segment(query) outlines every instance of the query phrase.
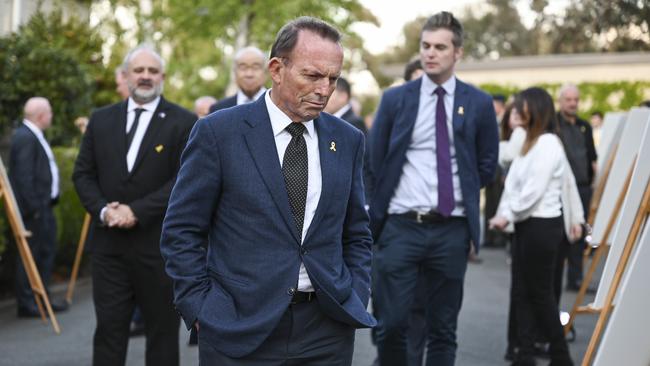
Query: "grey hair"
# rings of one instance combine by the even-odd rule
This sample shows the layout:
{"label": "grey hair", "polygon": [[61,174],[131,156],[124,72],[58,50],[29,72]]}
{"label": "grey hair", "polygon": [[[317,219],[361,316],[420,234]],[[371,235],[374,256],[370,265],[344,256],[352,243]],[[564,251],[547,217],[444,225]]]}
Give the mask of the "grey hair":
{"label": "grey hair", "polygon": [[238,50],[235,54],[234,59],[236,63],[245,53],[251,52],[254,53],[260,57],[262,60],[264,64],[267,60],[266,54],[258,48],[253,46],[248,46]]}
{"label": "grey hair", "polygon": [[312,17],[302,16],[288,23],[281,28],[271,49],[270,57],[287,57],[293,51],[298,39],[299,32],[303,30],[312,32],[318,35],[322,38],[327,39],[335,43],[340,43],[341,35],[339,31],[331,25],[320,19]]}
{"label": "grey hair", "polygon": [[161,66],[161,72],[165,73],[165,61],[156,50],[152,44],[148,43],[143,43],[132,49],[128,52],[124,59],[120,68],[124,71],[128,70],[128,67],[131,60],[137,53],[144,51],[148,52],[154,56],[159,62]]}
{"label": "grey hair", "polygon": [[560,87],[558,96],[561,97],[568,91],[574,89],[572,90],[576,90],[578,93],[579,95],[579,89],[575,84],[569,83],[565,83]]}

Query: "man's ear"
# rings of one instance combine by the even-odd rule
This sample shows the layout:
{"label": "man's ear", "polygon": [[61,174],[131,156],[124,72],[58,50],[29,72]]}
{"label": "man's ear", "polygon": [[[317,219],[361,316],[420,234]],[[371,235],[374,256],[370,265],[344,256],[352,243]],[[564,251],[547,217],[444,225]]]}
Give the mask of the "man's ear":
{"label": "man's ear", "polygon": [[454,53],[454,57],[456,62],[462,58],[464,51],[463,47],[456,47]]}
{"label": "man's ear", "polygon": [[280,83],[282,79],[281,71],[286,66],[281,58],[275,57],[274,57],[269,60],[268,65],[268,71],[271,78],[274,83]]}

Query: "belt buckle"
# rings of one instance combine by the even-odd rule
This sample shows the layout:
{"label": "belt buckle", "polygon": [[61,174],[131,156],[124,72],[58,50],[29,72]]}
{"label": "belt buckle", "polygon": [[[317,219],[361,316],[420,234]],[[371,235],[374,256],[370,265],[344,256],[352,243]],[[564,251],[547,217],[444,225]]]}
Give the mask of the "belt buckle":
{"label": "belt buckle", "polygon": [[416,221],[418,224],[422,224],[423,222],[422,218],[423,214],[421,212],[417,211],[416,214]]}

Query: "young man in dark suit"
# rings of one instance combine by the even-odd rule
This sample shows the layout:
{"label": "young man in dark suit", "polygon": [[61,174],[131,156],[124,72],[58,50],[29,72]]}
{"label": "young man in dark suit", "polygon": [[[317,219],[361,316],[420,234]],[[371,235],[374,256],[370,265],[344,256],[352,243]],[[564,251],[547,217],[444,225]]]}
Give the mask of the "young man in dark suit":
{"label": "young man in dark suit", "polygon": [[129,52],[124,61],[124,72],[131,96],[125,101],[98,109],[92,113],[75,166],[73,179],[82,203],[93,219],[88,241],[92,257],[93,294],[97,323],[93,345],[93,365],[123,365],[125,361],[131,315],[136,304],[141,310],[145,321],[146,365],[179,365],[179,343],[178,338],[179,318],[172,305],[172,283],[165,273],[159,247],[161,227],[169,196],[177,174],[181,154],[196,117],[188,111],[167,101],[161,96],[164,78],[164,61],[151,47],[141,46]]}
{"label": "young man in dark suit", "polygon": [[[49,101],[42,97],[31,97],[24,106],[24,118],[12,135],[8,174],[25,227],[33,234],[27,240],[44,286],[48,286],[53,268],[56,251],[56,221],[52,210],[59,197],[59,177],[58,168],[52,151],[43,132],[51,126],[52,112]],[[36,317],[40,316],[21,258],[18,257],[16,268],[16,296],[18,317]],[[67,302],[51,301],[53,311],[67,310]]]}
{"label": "young man in dark suit", "polygon": [[425,282],[426,291],[427,345],[426,365],[453,365],[455,361],[457,317],[461,307],[464,277],[471,243],[478,251],[479,239],[479,189],[493,178],[498,152],[498,135],[492,99],[489,95],[456,79],[453,68],[462,55],[462,26],[451,13],[441,12],[428,19],[421,32],[420,55],[425,76],[384,92],[369,139],[371,170],[374,181],[370,204],[371,229],[377,244],[374,260],[377,275],[375,297],[381,322],[378,340],[380,365],[408,365],[407,344],[408,319],[420,276]]}
{"label": "young man in dark suit", "polygon": [[262,51],[255,47],[250,46],[241,49],[235,55],[233,67],[234,69],[235,80],[238,90],[236,94],[225,98],[210,107],[210,113],[219,110],[255,101],[267,91],[263,84],[266,82],[266,74],[265,69],[266,57]]}
{"label": "young man in dark suit", "polygon": [[375,320],[366,311],[369,296],[371,241],[362,182],[364,138],[362,133],[347,123],[322,112],[340,74],[343,52],[338,31],[321,20],[302,16],[281,28],[272,49],[268,67],[274,87],[256,102],[216,112],[198,121],[190,137],[165,218],[161,246],[167,272],[175,282],[175,303],[188,327],[197,327],[199,336],[199,356],[201,365],[351,365],[355,328],[375,326]]}
{"label": "young man in dark suit", "polygon": [[327,105],[324,110],[324,111],[344,120],[357,128],[365,134],[367,134],[367,129],[362,118],[355,114],[355,113],[350,102],[352,96],[351,93],[351,87],[348,81],[340,76],[337,82],[335,90],[329,100]]}

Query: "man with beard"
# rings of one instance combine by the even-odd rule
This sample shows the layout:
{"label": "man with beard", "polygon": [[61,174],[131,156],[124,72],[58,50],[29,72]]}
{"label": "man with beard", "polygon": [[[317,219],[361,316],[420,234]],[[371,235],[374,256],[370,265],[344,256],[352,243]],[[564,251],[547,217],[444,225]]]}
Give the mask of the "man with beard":
{"label": "man with beard", "polygon": [[139,306],[145,319],[146,365],[179,365],[179,318],[172,304],[172,282],[165,274],[159,248],[161,228],[169,197],[177,172],[181,153],[196,117],[190,112],[162,98],[164,75],[164,61],[154,49],[146,45],[132,49],[125,58],[123,68],[130,95],[125,101],[98,109],[91,116],[74,169],[73,180],[82,203],[93,219],[88,240],[89,250],[92,254],[93,297],[97,323],[93,344],[93,365],[124,365],[126,356],[130,321],[135,305]]}

